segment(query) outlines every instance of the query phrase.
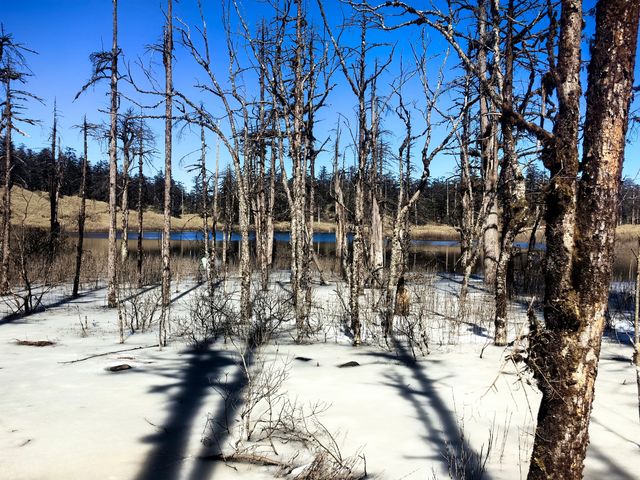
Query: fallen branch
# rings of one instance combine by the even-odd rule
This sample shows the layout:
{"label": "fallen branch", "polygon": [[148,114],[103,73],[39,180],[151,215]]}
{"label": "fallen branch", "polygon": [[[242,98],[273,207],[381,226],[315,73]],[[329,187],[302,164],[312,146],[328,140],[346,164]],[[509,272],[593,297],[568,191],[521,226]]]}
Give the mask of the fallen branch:
{"label": "fallen branch", "polygon": [[246,463],[267,466],[274,466],[287,468],[291,467],[287,464],[264,456],[248,454],[237,453],[229,455],[224,455],[220,453],[218,454],[201,456],[197,457],[201,460],[220,461],[227,463],[231,462],[236,463]]}
{"label": "fallen branch", "polygon": [[143,349],[158,347],[158,344],[152,344],[154,345],[141,346],[113,351],[92,355],[79,359],[69,361],[57,362],[60,364],[70,364],[79,362],[94,358],[99,357],[105,356],[117,353],[125,352]]}

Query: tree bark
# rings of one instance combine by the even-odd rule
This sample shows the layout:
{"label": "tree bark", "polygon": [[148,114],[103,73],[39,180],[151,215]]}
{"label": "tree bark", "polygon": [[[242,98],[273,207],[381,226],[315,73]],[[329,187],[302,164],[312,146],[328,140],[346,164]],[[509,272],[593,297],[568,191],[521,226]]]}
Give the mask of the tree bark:
{"label": "tree bark", "polygon": [[143,135],[143,123],[141,119],[140,126],[140,131],[138,149],[138,194],[137,217],[138,221],[137,240],[137,287],[142,289],[143,283],[143,237],[144,233],[143,224],[143,216],[144,212],[143,207],[143,184],[144,180],[143,169],[144,158]]}
{"label": "tree bark", "polygon": [[165,347],[167,340],[167,327],[171,295],[171,267],[170,262],[171,258],[170,247],[171,223],[172,150],[172,103],[173,97],[172,74],[173,42],[173,17],[172,10],[173,0],[167,0],[167,21],[164,34],[163,61],[165,69],[165,165],[163,219],[163,229],[161,250],[162,262],[162,306],[159,330],[159,344]]}
{"label": "tree bark", "polygon": [[130,146],[128,138],[124,138],[130,134],[126,130],[131,128],[130,125],[126,125],[123,137],[123,161],[121,202],[122,224],[122,233],[120,249],[121,249],[121,261],[124,265],[129,255],[128,242],[129,216],[129,203],[128,199],[129,181],[130,157]]}
{"label": "tree bark", "polygon": [[50,255],[53,255],[58,242],[60,227],[58,219],[58,206],[60,179],[59,178],[59,158],[56,158],[56,152],[59,147],[57,144],[57,103],[54,99],[54,113],[52,133],[51,168],[51,175],[49,181],[50,218]]}
{"label": "tree bark", "polygon": [[85,115],[83,123],[83,148],[82,173],[80,189],[80,206],[78,216],[78,239],[76,253],[76,262],[72,296],[74,298],[78,298],[81,271],[81,267],[83,252],[84,231],[86,215],[86,182],[88,166],[88,126]]}
{"label": "tree bark", "polygon": [[[554,148],[547,148],[546,163],[555,168],[550,193],[547,198],[547,276],[545,310],[546,329],[532,331],[529,362],[538,381],[542,396],[528,479],[578,479],[582,477],[584,459],[588,442],[588,430],[607,304],[618,210],[617,206],[632,84],[633,84],[640,6],[638,2],[626,0],[600,0],[596,7],[596,30],[588,73],[587,107],[580,181],[576,182],[578,121],[580,45],[582,20],[581,1],[563,0],[562,7],[558,70],[560,108]],[[572,181],[559,179],[560,160],[564,161],[563,178],[570,173]]]}
{"label": "tree bark", "polygon": [[3,206],[2,229],[2,263],[0,269],[0,295],[8,294],[10,289],[9,278],[10,246],[11,226],[11,190],[12,184],[11,180],[12,162],[12,131],[13,127],[12,120],[12,111],[11,76],[7,75],[5,83],[6,87],[6,101],[4,110],[4,114],[6,119],[5,147],[5,159],[3,185]]}
{"label": "tree bark", "polygon": [[[491,289],[495,288],[497,263],[500,249],[499,232],[498,200],[497,195],[498,176],[497,131],[495,109],[486,89],[481,87],[479,100],[480,110],[480,133],[481,137],[480,144],[482,171],[484,185],[483,189],[485,198],[489,205],[484,222],[482,246],[483,244],[483,260],[484,282]],[[488,64],[486,51],[488,47],[487,22],[487,0],[478,0],[478,27],[479,39],[478,62],[478,72],[482,80],[488,80]],[[500,67],[494,61],[494,67]]]}
{"label": "tree bark", "polygon": [[[524,177],[518,162],[513,122],[509,115],[501,115],[502,144],[502,158],[500,196],[502,201],[502,227],[500,251],[496,268],[494,334],[494,345],[504,347],[507,343],[508,270],[513,254],[513,244],[517,235],[526,224],[528,210],[526,198]],[[507,105],[513,105],[514,57],[513,35],[514,31],[514,7],[513,0],[509,0],[507,14],[505,61],[505,67],[504,76],[499,80],[503,103]]]}
{"label": "tree bark", "polygon": [[117,0],[112,0],[113,10],[113,30],[111,60],[110,99],[110,120],[109,143],[109,210],[110,214],[107,269],[108,267],[108,282],[107,301],[108,307],[113,308],[117,306],[117,267],[116,263],[117,245],[117,194],[116,190],[117,186],[117,128],[118,94],[117,88],[118,78],[117,5]]}

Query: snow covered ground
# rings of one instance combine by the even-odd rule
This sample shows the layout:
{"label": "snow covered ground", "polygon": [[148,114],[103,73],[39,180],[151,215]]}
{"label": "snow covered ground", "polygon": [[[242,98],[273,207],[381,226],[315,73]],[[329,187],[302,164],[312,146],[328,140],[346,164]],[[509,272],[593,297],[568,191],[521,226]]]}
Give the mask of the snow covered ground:
{"label": "snow covered ground", "polygon": [[[167,348],[149,347],[156,342],[156,332],[137,333],[118,344],[117,313],[104,307],[105,290],[93,290],[73,301],[64,301],[64,288],[49,297],[55,305],[33,316],[0,322],[0,479],[262,479],[273,478],[278,468],[211,460],[221,447],[228,453],[236,445],[240,423],[234,419],[242,410],[243,393],[233,392],[242,376],[238,342],[218,342],[207,349],[193,349],[185,337],[174,336]],[[299,345],[285,332],[247,359],[254,379],[262,372],[282,373],[283,383],[273,397],[309,411],[314,404],[322,407],[318,417],[327,438],[334,438],[344,458],[354,454],[372,478],[393,479],[448,478],[452,456],[487,456],[485,479],[518,479],[526,476],[539,397],[522,365],[504,359],[512,350],[490,346],[490,324],[470,321],[454,328],[445,316],[454,307],[443,305],[458,287],[455,281],[434,276],[428,290],[416,293],[441,306],[428,320],[430,354],[415,361],[402,338],[393,349],[382,344],[354,348],[334,320],[340,314],[336,286],[317,287],[315,316],[324,321],[314,343]],[[634,479],[640,472],[640,433],[634,369],[630,364],[631,347],[610,338],[604,338],[584,477],[592,479]],[[277,456],[266,442],[258,447],[245,441],[237,444],[256,455],[268,455],[286,464],[299,447],[276,442]],[[182,284],[172,312],[176,325],[188,315],[188,302],[201,286]],[[473,283],[469,320],[482,316],[487,305],[479,284]],[[511,315],[521,323],[512,326],[512,337],[522,328],[524,306],[514,304]],[[16,340],[49,340],[56,344],[40,347],[17,344]],[[134,368],[112,373],[109,367],[125,364]],[[265,405],[257,406],[252,421],[260,420]],[[304,465],[306,456],[302,452],[292,463]],[[356,361],[358,366],[338,369],[338,365]],[[80,323],[86,320],[88,326],[86,336]],[[87,356],[115,352],[84,360]],[[369,334],[372,344],[379,341]]]}

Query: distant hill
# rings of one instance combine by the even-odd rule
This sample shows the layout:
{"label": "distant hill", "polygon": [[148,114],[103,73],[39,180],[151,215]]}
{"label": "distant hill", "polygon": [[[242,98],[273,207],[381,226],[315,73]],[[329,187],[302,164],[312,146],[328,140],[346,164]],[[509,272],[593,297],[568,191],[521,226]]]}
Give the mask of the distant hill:
{"label": "distant hill", "polygon": [[[25,226],[33,227],[50,228],[50,210],[48,192],[33,192],[14,186],[12,190],[12,224],[20,225],[24,222]],[[106,202],[88,199],[86,203],[86,212],[87,216],[85,227],[86,231],[109,231],[109,217],[108,206]],[[59,213],[59,220],[64,230],[76,232],[80,198],[76,196],[65,196],[60,198]],[[181,218],[172,217],[172,229],[177,230],[186,229],[195,230],[201,228],[202,220],[200,216],[195,214],[188,214]],[[163,215],[152,211],[145,211],[143,221],[145,230],[161,230],[163,225]],[[136,211],[130,209],[130,229],[135,230],[138,226]],[[121,225],[121,215],[118,214],[118,229]]]}

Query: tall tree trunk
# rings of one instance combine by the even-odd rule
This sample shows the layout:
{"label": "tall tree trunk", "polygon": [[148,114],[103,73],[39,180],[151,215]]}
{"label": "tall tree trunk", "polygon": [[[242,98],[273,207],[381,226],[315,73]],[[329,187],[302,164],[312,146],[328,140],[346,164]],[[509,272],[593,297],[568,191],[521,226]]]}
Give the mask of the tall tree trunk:
{"label": "tall tree trunk", "polygon": [[167,327],[171,297],[171,272],[170,257],[171,211],[172,155],[172,103],[173,97],[172,74],[173,42],[173,16],[172,11],[173,0],[167,0],[167,21],[164,34],[163,61],[165,69],[165,165],[163,219],[163,230],[161,251],[162,259],[162,304],[161,319],[159,327],[159,342],[161,346],[166,345],[167,337]]}
{"label": "tall tree trunk", "polygon": [[342,187],[342,172],[339,165],[340,154],[339,149],[340,131],[338,126],[334,150],[333,173],[333,186],[335,210],[336,231],[335,229],[336,244],[335,253],[341,277],[345,280],[348,280],[348,268],[347,259],[348,255],[347,228],[347,213],[345,205],[345,199]]}
{"label": "tall tree trunk", "polygon": [[212,220],[211,232],[212,232],[211,253],[214,263],[215,278],[219,278],[220,273],[216,264],[218,258],[217,251],[217,233],[219,221],[219,210],[218,206],[219,192],[219,156],[220,158],[219,141],[216,147],[215,169],[213,191]]}
{"label": "tall tree trunk", "polygon": [[290,142],[290,149],[293,166],[292,172],[293,178],[291,232],[292,262],[292,288],[294,300],[298,341],[302,341],[305,335],[307,318],[306,299],[308,260],[305,256],[308,252],[305,230],[306,223],[305,214],[307,200],[306,189],[306,150],[304,146],[304,111],[305,103],[303,69],[304,42],[303,31],[304,19],[302,1],[296,0],[297,11],[296,16],[296,34],[293,96],[292,127]]}
{"label": "tall tree trunk", "polygon": [[[481,87],[479,103],[480,107],[480,132],[481,138],[480,147],[485,200],[489,203],[488,213],[485,218],[483,232],[483,267],[485,284],[491,288],[495,288],[497,262],[499,254],[499,224],[497,191],[498,177],[497,128],[495,120],[495,109],[490,99],[490,93]],[[478,29],[479,37],[478,66],[479,74],[483,80],[487,80],[488,67],[486,50],[488,46],[487,23],[487,0],[478,0]]]}
{"label": "tall tree trunk", "polygon": [[126,139],[123,144],[123,155],[122,188],[121,199],[122,227],[121,250],[121,262],[124,264],[128,258],[129,254],[128,241],[129,217],[129,204],[128,200],[129,180],[130,158],[130,149]]}
{"label": "tall tree trunk", "polygon": [[[459,138],[460,148],[460,191],[461,203],[459,225],[461,254],[460,261],[463,272],[463,277],[458,299],[458,310],[457,317],[460,322],[466,320],[467,308],[467,298],[471,273],[477,257],[478,248],[474,246],[474,242],[477,238],[476,217],[474,211],[474,194],[470,160],[469,156],[470,126],[471,121],[468,109],[468,103],[470,84],[467,78],[464,91],[465,112],[462,123],[462,133]],[[487,200],[483,198],[483,204]]]}
{"label": "tall tree trunk", "polygon": [[[500,190],[502,203],[502,227],[500,252],[496,269],[494,333],[494,345],[503,346],[507,344],[508,270],[513,254],[513,245],[516,236],[526,223],[528,210],[525,192],[525,180],[518,162],[514,132],[514,125],[509,115],[502,115],[501,119],[502,141],[502,161]],[[514,58],[513,30],[514,6],[513,0],[509,0],[507,14],[507,22],[504,77],[499,79],[504,104],[512,106],[513,100]]]}
{"label": "tall tree trunk", "polygon": [[550,192],[547,197],[547,276],[545,302],[545,329],[532,331],[529,363],[536,377],[542,396],[528,479],[578,479],[582,477],[584,459],[588,442],[588,430],[607,304],[618,210],[617,206],[634,69],[640,11],[640,3],[627,0],[600,0],[596,7],[596,31],[591,50],[586,101],[587,106],[580,180],[576,182],[580,86],[579,82],[582,6],[580,0],[563,0],[562,7],[558,69],[559,117],[556,123],[554,148],[547,146],[546,164],[554,167]]}
{"label": "tall tree trunk", "polygon": [[210,298],[213,296],[214,282],[216,276],[215,249],[211,246],[215,244],[215,230],[213,241],[209,239],[211,232],[209,225],[209,180],[207,175],[206,162],[206,145],[204,124],[201,122],[201,160],[200,169],[202,197],[203,240],[204,252],[204,257],[207,267],[205,271],[208,294]]}
{"label": "tall tree trunk", "polygon": [[267,209],[267,221],[266,230],[267,244],[266,253],[268,266],[271,267],[273,262],[274,234],[274,219],[273,219],[275,200],[276,166],[276,158],[277,160],[276,150],[274,142],[271,142],[271,157],[269,183],[269,191]]}
{"label": "tall tree trunk", "polygon": [[12,131],[13,127],[12,118],[12,111],[11,76],[7,74],[6,81],[6,101],[4,110],[4,114],[6,119],[5,147],[5,159],[3,185],[3,206],[2,229],[2,263],[0,269],[0,295],[8,294],[10,289],[9,280],[10,245],[11,223],[11,200],[12,142]]}
{"label": "tall tree trunk", "polygon": [[72,297],[78,298],[81,271],[81,267],[83,252],[83,247],[84,233],[86,214],[86,182],[88,166],[88,127],[85,114],[83,122],[83,149],[82,172],[80,190],[80,206],[78,216],[78,237],[76,253],[76,262],[74,279]]}
{"label": "tall tree trunk", "polygon": [[640,324],[640,236],[638,239],[638,250],[636,253],[636,275],[635,294],[634,317],[634,345],[633,362],[635,365],[638,397],[639,419],[640,417],[640,330],[639,332]]}
{"label": "tall tree trunk", "polygon": [[56,156],[58,146],[57,145],[57,103],[54,98],[54,113],[52,133],[51,168],[51,175],[49,181],[50,218],[50,255],[53,255],[58,242],[60,227],[58,219],[58,214],[59,178],[59,168],[58,164],[59,160]]}
{"label": "tall tree trunk", "polygon": [[137,239],[137,287],[142,289],[143,283],[143,212],[143,185],[144,181],[143,168],[144,157],[143,138],[143,125],[141,119],[138,152],[138,193],[137,218],[138,222]]}
{"label": "tall tree trunk", "polygon": [[117,0],[112,0],[113,10],[113,30],[111,60],[110,97],[110,120],[109,143],[109,211],[110,215],[108,249],[108,286],[107,299],[108,307],[113,308],[117,306],[117,266],[116,262],[117,248],[117,171],[117,128],[118,94],[117,88],[118,78],[118,53],[117,30]]}
{"label": "tall tree trunk", "polygon": [[[376,93],[376,82],[374,78],[371,84],[371,93],[370,108],[371,114],[370,147],[371,151],[370,186],[371,210],[369,264],[371,270],[372,280],[374,280],[380,285],[382,285],[382,272],[384,265],[384,247],[383,224],[379,205],[378,168],[382,161],[382,157],[379,153],[380,148],[379,141],[379,124],[378,107]],[[374,70],[378,70],[377,62]]]}

